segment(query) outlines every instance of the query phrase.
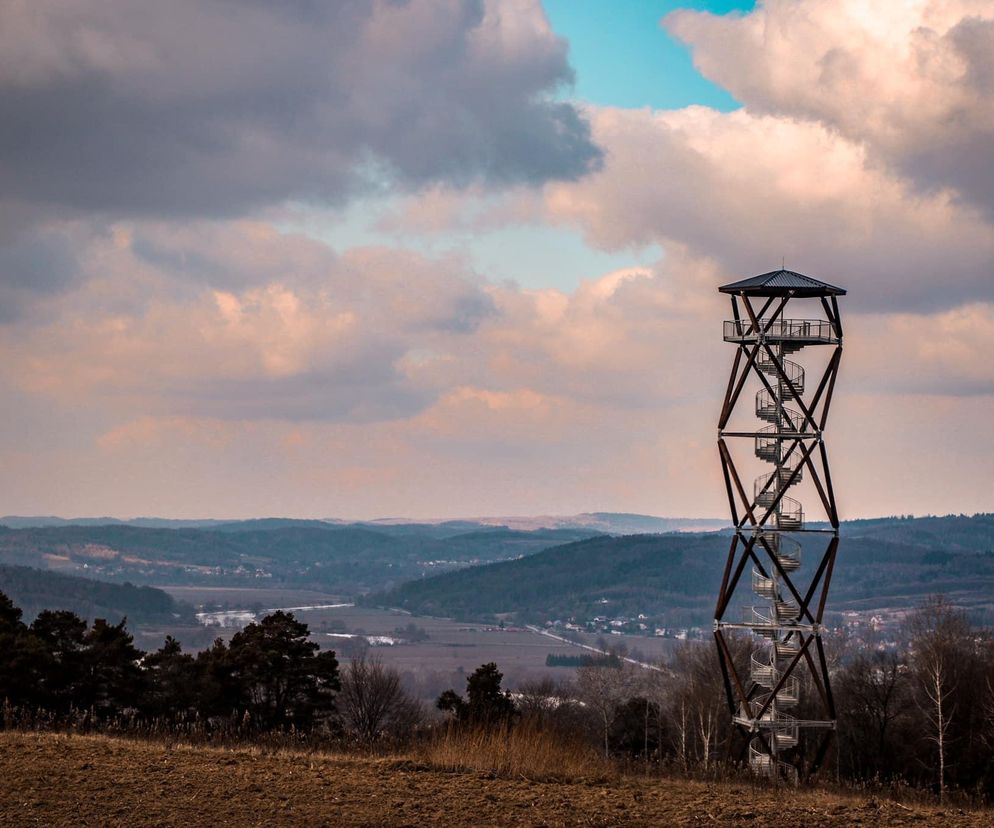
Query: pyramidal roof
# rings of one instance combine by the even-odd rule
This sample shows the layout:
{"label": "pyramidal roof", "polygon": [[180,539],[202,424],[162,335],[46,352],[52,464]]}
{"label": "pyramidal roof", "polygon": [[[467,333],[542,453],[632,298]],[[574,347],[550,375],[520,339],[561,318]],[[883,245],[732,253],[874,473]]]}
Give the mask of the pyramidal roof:
{"label": "pyramidal roof", "polygon": [[846,294],[846,290],[790,270],[780,269],[721,286],[718,291],[725,293],[764,296],[786,296],[809,297],[840,296]]}

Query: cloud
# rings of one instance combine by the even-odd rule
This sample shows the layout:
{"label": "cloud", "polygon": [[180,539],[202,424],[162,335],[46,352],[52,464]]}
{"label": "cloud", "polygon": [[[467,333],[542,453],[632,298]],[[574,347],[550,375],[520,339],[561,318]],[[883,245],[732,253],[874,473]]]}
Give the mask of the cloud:
{"label": "cloud", "polygon": [[[340,257],[325,246],[299,236],[283,235],[254,222],[192,225],[122,224],[93,239],[78,252],[83,273],[79,287],[49,301],[46,320],[30,318],[8,326],[0,340],[11,360],[7,369],[23,387],[68,402],[86,399],[137,412],[236,419],[325,419],[367,421],[408,416],[430,402],[435,392],[411,378],[443,348],[455,349],[497,311],[487,291],[453,259],[436,259],[384,249],[356,249]],[[192,264],[199,278],[191,283],[186,267]]]}
{"label": "cloud", "polygon": [[[110,232],[89,237],[80,249],[81,285],[45,304],[45,313],[9,323],[0,340],[5,374],[19,387],[71,404],[104,406],[129,416],[370,423],[413,418],[446,399],[487,411],[519,406],[529,417],[554,406],[659,411],[721,397],[727,350],[715,327],[728,311],[715,286],[733,278],[734,271],[677,243],[668,241],[665,258],[653,265],[626,268],[583,282],[573,293],[487,282],[459,258],[380,247],[357,248],[340,255],[318,241],[245,220],[228,222],[118,223]],[[847,370],[852,387],[874,392],[964,395],[994,393],[994,374],[983,356],[994,342],[994,301],[978,301],[945,309],[881,313],[853,303],[843,300],[853,364]],[[610,196],[593,184],[597,205],[613,205]],[[857,295],[863,285],[846,283]]]}
{"label": "cloud", "polygon": [[594,245],[617,249],[654,242],[685,245],[698,256],[712,257],[728,274],[751,275],[779,267],[783,255],[789,267],[850,289],[849,308],[931,310],[994,297],[990,274],[994,261],[994,235],[990,224],[975,209],[959,203],[951,191],[922,194],[908,180],[870,163],[862,146],[817,123],[740,111],[725,114],[699,107],[669,112],[605,109],[591,112],[595,138],[607,151],[603,169],[576,182],[549,183],[544,190],[548,219],[580,226]]}
{"label": "cloud", "polygon": [[74,281],[78,274],[75,249],[79,234],[72,225],[58,224],[45,227],[39,226],[10,235],[5,244],[0,240],[0,324],[9,322],[37,309],[38,299],[49,293],[64,289]]}
{"label": "cloud", "polygon": [[[46,317],[14,320],[0,332],[0,367],[23,425],[0,436],[0,460],[22,480],[12,509],[45,502],[76,513],[262,514],[339,515],[567,512],[609,509],[688,514],[721,514],[724,507],[714,444],[715,419],[733,351],[719,336],[726,305],[713,288],[733,275],[716,262],[670,242],[662,262],[607,273],[570,293],[486,282],[458,259],[369,247],[337,254],[323,244],[252,221],[120,223],[80,244],[80,283],[47,303]],[[831,423],[833,470],[849,515],[978,507],[986,466],[948,435],[943,463],[956,462],[965,487],[934,495],[879,485],[900,446],[927,442],[945,420],[970,437],[987,434],[994,369],[985,357],[994,342],[994,304],[979,302],[940,312],[847,313],[847,350]],[[906,475],[922,475],[923,465],[902,461]],[[57,447],[38,436],[55,428]],[[27,455],[17,433],[31,434]],[[826,355],[810,349],[805,364]],[[191,281],[191,262],[204,278]]]}
{"label": "cloud", "polygon": [[0,186],[6,199],[57,210],[160,215],[239,215],[290,198],[338,201],[361,188],[396,186],[415,189],[433,182],[507,184],[576,177],[597,163],[599,153],[577,108],[552,96],[572,78],[564,43],[550,31],[538,0],[348,0],[332,3],[206,0],[179,0],[165,4],[137,4],[127,1],[62,3],[55,0],[16,0],[5,5],[0,41]]}
{"label": "cloud", "polygon": [[[461,260],[380,248],[357,249],[340,256],[320,243],[249,221],[193,223],[122,222],[80,245],[81,282],[62,297],[52,298],[46,320],[20,319],[0,331],[0,363],[8,386],[46,411],[80,412],[59,430],[70,444],[57,453],[36,444],[20,496],[26,502],[58,497],[72,512],[150,510],[185,514],[207,502],[216,513],[344,514],[533,511],[537,504],[554,511],[623,506],[622,496],[643,497],[646,476],[665,486],[660,468],[677,468],[688,447],[664,444],[659,428],[661,415],[675,431],[704,421],[696,413],[701,383],[721,386],[721,375],[702,377],[690,354],[701,297],[675,286],[666,267],[629,268],[586,283],[574,294],[493,284],[479,279]],[[26,461],[18,447],[0,436],[0,458],[21,469]],[[710,282],[709,266],[670,253],[673,268],[699,268]],[[61,494],[43,493],[56,465],[60,468]],[[203,281],[191,282],[186,267],[195,262]],[[279,494],[259,480],[282,480]],[[720,350],[721,342],[709,337],[708,353]],[[186,475],[198,481],[190,487],[177,485]],[[109,480],[129,481],[126,492]]]}
{"label": "cloud", "polygon": [[97,444],[101,449],[126,452],[146,449],[156,445],[165,448],[178,442],[188,445],[201,445],[208,448],[223,448],[230,444],[239,429],[227,422],[179,417],[164,417],[144,416],[115,426],[98,437]]}
{"label": "cloud", "polygon": [[934,314],[874,314],[857,317],[849,327],[849,344],[857,356],[847,372],[847,381],[864,393],[882,390],[891,394],[911,394],[949,397],[994,396],[994,369],[989,358],[994,351],[994,303],[972,303]]}
{"label": "cloud", "polygon": [[479,388],[487,405],[530,394],[588,405],[650,406],[678,400],[692,392],[694,366],[676,356],[697,334],[697,314],[703,304],[719,304],[709,289],[703,296],[675,284],[671,274],[682,267],[713,276],[710,267],[671,250],[666,267],[630,268],[584,283],[574,294],[487,283],[457,257],[434,257],[388,248],[357,248],[340,255],[318,242],[252,222],[121,223],[80,247],[81,285],[48,303],[45,319],[30,318],[9,325],[0,338],[9,377],[24,389],[69,403],[86,401],[137,414],[255,420],[321,420],[367,422],[408,418],[464,388]]}
{"label": "cloud", "polygon": [[986,0],[929,0],[913,3],[878,3],[869,8],[863,0],[810,0],[804,3],[770,0],[746,15],[715,15],[683,10],[665,17],[666,28],[692,46],[696,66],[707,76],[731,91],[750,112],[815,121],[866,147],[872,159],[901,172],[926,192],[950,189],[994,217],[994,10]]}

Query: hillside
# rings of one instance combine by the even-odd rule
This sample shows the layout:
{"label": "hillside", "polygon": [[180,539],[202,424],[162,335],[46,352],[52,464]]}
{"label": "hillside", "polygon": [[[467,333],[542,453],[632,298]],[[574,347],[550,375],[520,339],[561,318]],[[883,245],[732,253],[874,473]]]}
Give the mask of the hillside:
{"label": "hillside", "polygon": [[590,617],[601,613],[607,600],[613,614],[637,613],[645,606],[666,604],[669,608],[682,607],[696,613],[714,580],[714,563],[728,542],[718,537],[695,535],[643,535],[617,538],[601,537],[555,547],[521,559],[458,571],[406,584],[386,594],[370,596],[368,600],[426,615],[449,615],[459,618],[477,618],[506,613],[519,614],[520,620],[539,621],[551,618]]}
{"label": "hillside", "polygon": [[529,532],[515,531],[503,527],[398,525],[375,529],[362,525],[339,525],[317,521],[267,519],[207,528],[154,528],[121,524],[99,525],[61,525],[13,529],[0,526],[0,564],[36,567],[120,582],[229,586],[297,586],[348,595],[387,588],[432,573],[531,554],[545,548],[598,534],[595,530],[547,529]]}
{"label": "hillside", "polygon": [[[556,619],[588,620],[596,616],[632,616],[642,613],[664,624],[705,624],[710,617],[730,539],[727,534],[653,535],[595,538],[549,549],[527,558],[463,570],[407,584],[368,600],[418,613],[480,619],[508,613],[518,621],[538,622]],[[928,594],[939,592],[954,594],[958,602],[974,610],[980,621],[989,621],[994,585],[994,515],[978,515],[852,522],[845,525],[832,588],[832,610],[855,608],[867,611],[896,604],[915,604]],[[809,554],[805,559],[805,570],[810,572],[816,557]],[[751,601],[746,588],[739,604]]]}
{"label": "hillside", "polygon": [[602,826],[786,825],[803,825],[814,828],[868,825],[897,828],[908,824],[962,828],[990,825],[990,812],[903,804],[856,795],[842,796],[821,791],[792,790],[786,799],[779,790],[751,783],[719,784],[655,777],[600,777],[556,779],[500,778],[486,772],[440,770],[417,757],[384,759],[243,749],[223,750],[110,739],[103,737],[0,732],[0,825],[76,826],[81,825],[130,826],[137,823],[160,826],[220,825],[451,826],[547,826],[551,828]]}
{"label": "hillside", "polygon": [[25,567],[0,565],[0,590],[24,611],[24,619],[29,622],[44,609],[69,610],[90,621],[100,617],[114,624],[126,616],[131,625],[162,623],[193,622],[193,609],[176,601],[164,591],[146,586],[139,587],[131,584],[116,584]]}

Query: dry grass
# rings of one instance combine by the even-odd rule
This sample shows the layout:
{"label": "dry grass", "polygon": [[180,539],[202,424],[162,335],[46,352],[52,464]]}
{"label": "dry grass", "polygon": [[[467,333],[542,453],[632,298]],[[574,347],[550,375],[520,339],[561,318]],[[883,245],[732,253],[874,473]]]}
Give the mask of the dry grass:
{"label": "dry grass", "polygon": [[[0,827],[78,828],[82,826],[182,828],[193,826],[327,826],[335,828],[412,828],[419,825],[446,828],[645,828],[649,826],[805,826],[809,828],[905,828],[909,824],[939,828],[987,828],[993,824],[990,811],[964,811],[953,807],[913,806],[858,796],[841,797],[824,791],[786,791],[741,784],[706,784],[699,781],[621,776],[600,781],[590,779],[591,767],[584,766],[579,777],[545,781],[493,775],[495,757],[512,755],[536,736],[522,731],[478,748],[471,763],[461,756],[453,763],[461,768],[486,760],[487,770],[444,771],[411,761],[294,752],[178,746],[105,737],[0,731]],[[545,763],[578,761],[580,756],[548,753]],[[543,772],[543,764],[517,759],[519,769]],[[473,734],[452,734],[451,746],[460,738],[472,746]],[[511,774],[515,763],[504,758],[495,764]],[[570,766],[555,768],[550,778],[574,772]]]}
{"label": "dry grass", "polygon": [[434,736],[418,749],[418,759],[431,767],[451,771],[475,770],[499,777],[544,781],[564,779],[589,779],[606,780],[618,776],[614,768],[589,746],[578,740],[535,727],[523,726],[496,729],[452,727]]}

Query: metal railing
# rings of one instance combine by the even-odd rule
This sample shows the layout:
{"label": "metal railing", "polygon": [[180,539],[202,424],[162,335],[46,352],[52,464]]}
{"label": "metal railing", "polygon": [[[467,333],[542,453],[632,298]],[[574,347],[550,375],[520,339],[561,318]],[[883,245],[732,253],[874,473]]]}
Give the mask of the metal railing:
{"label": "metal railing", "polygon": [[[787,453],[780,450],[784,442],[795,439],[792,435],[801,431],[782,431],[777,424],[760,427],[755,434],[755,453],[758,458],[768,462],[775,463]],[[776,419],[776,405],[771,399],[764,399],[762,404],[764,412],[771,419]],[[792,428],[801,425],[801,415],[792,409],[785,408],[788,418],[796,421],[786,423]],[[795,448],[789,457],[788,461],[800,460],[800,450]]]}
{"label": "metal railing", "polygon": [[800,644],[797,638],[793,638],[786,640],[779,640],[774,642],[774,653],[776,658],[782,660],[791,659],[800,652]]}
{"label": "metal railing", "polygon": [[829,321],[816,319],[778,319],[771,324],[769,318],[759,319],[759,330],[748,319],[738,320],[725,320],[723,326],[723,337],[725,341],[736,342],[753,342],[757,340],[760,332],[765,330],[763,337],[768,340],[800,340],[810,343],[834,343],[838,341],[838,336]]}
{"label": "metal railing", "polygon": [[792,706],[798,704],[800,693],[800,686],[797,678],[791,677],[786,680],[781,688],[776,695],[776,703],[785,706]]}
{"label": "metal railing", "polygon": [[751,743],[749,747],[749,766],[757,774],[769,777],[780,776],[789,783],[797,784],[798,772],[794,766],[782,761],[776,761],[767,753]]}
{"label": "metal railing", "polygon": [[791,723],[787,723],[787,716],[780,720],[785,723],[774,732],[773,737],[778,750],[783,750],[791,748],[797,745],[799,740],[799,729],[795,718],[789,717]]}
{"label": "metal railing", "polygon": [[764,544],[777,559],[785,571],[794,571],[801,566],[801,546],[797,541],[782,536],[777,532],[763,532],[761,536],[761,542],[757,541],[756,548],[758,552],[763,549]]}
{"label": "metal railing", "polygon": [[761,597],[773,600],[778,596],[775,581],[771,578],[764,576],[754,567],[752,570],[752,588],[755,593]]}
{"label": "metal railing", "polygon": [[791,430],[799,433],[803,431],[804,423],[804,418],[799,412],[777,401],[767,389],[763,388],[758,391],[756,397],[756,416],[760,419],[775,425],[786,425]]}
{"label": "metal railing", "polygon": [[[779,708],[792,707],[798,705],[800,694],[800,683],[796,677],[790,676],[784,682],[776,694],[774,701],[769,704],[761,716],[755,720],[765,728],[776,725],[785,715]],[[762,707],[768,703],[770,694],[766,693],[757,696],[751,703],[753,707],[753,717],[757,716]],[[779,670],[774,670],[774,685],[779,682],[782,674]]]}
{"label": "metal railing", "polygon": [[751,655],[750,674],[752,681],[759,685],[768,689],[772,689],[778,680],[778,675],[774,666],[768,662],[764,662],[755,652]]}
{"label": "metal railing", "polygon": [[776,379],[781,388],[781,396],[788,398],[794,396],[787,384],[780,375],[781,369],[784,376],[789,380],[798,395],[804,392],[805,372],[801,365],[791,360],[781,359],[779,369],[776,362],[764,350],[757,355],[755,364],[762,372]]}
{"label": "metal railing", "polygon": [[761,606],[763,607],[751,606],[743,607],[743,623],[751,628],[755,634],[770,638],[776,634],[777,622],[771,605]]}
{"label": "metal railing", "polygon": [[782,600],[776,600],[775,604],[778,621],[782,622],[793,623],[797,621],[800,616],[800,609],[798,605],[792,601]]}
{"label": "metal railing", "polygon": [[755,773],[769,776],[773,775],[776,764],[772,756],[764,751],[751,744],[749,746],[749,766]]}
{"label": "metal railing", "polygon": [[785,496],[780,500],[777,518],[777,524],[780,529],[789,531],[803,529],[804,515],[800,502],[790,497]]}
{"label": "metal railing", "polygon": [[[802,481],[803,469],[788,464],[779,469],[759,476],[754,480],[754,497],[760,506],[769,507],[780,491],[791,485],[795,485]],[[796,463],[800,456],[795,452],[796,456],[791,458],[791,463]]]}

